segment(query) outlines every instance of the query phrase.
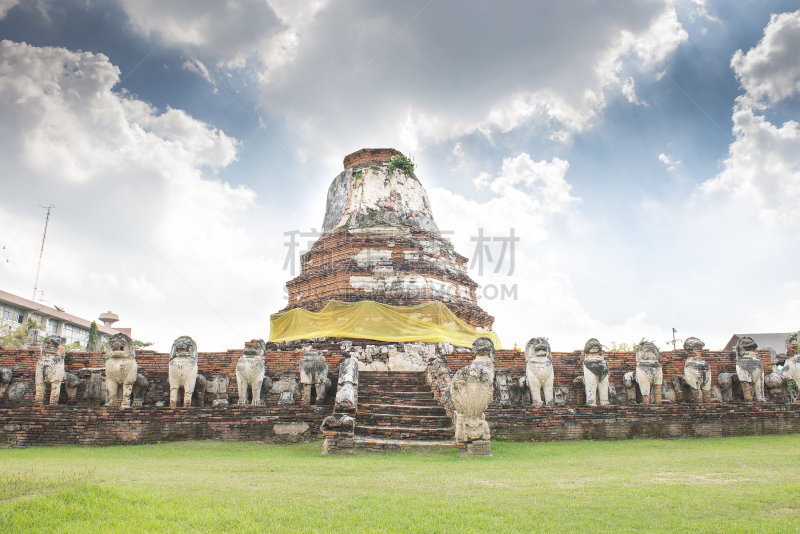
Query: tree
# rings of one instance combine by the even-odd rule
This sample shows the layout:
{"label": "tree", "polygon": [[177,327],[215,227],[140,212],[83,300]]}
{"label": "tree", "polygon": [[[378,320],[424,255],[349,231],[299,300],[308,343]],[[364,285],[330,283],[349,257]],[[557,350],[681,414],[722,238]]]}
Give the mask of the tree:
{"label": "tree", "polygon": [[95,321],[92,321],[89,330],[86,352],[95,352],[97,348],[98,331],[98,327]]}
{"label": "tree", "polygon": [[410,159],[405,156],[393,156],[388,167],[389,174],[393,173],[394,171],[399,170],[411,178],[417,179],[415,172],[415,163]]}
{"label": "tree", "polygon": [[135,349],[141,349],[152,346],[155,343],[151,342],[146,342],[139,340],[134,339],[133,342]]}
{"label": "tree", "polygon": [[24,324],[16,327],[8,326],[0,329],[0,346],[9,349],[16,349],[21,347],[24,343],[30,330],[41,327],[33,318],[29,316],[27,322]]}
{"label": "tree", "polygon": [[82,348],[79,341],[74,341],[73,343],[66,345],[65,346],[65,351],[68,352],[83,352]]}

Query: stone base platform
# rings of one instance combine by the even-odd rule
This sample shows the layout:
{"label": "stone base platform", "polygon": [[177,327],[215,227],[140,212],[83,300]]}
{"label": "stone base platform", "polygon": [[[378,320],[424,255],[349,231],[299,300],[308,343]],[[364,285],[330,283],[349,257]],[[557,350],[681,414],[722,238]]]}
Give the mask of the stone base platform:
{"label": "stone base platform", "polygon": [[44,407],[28,406],[15,409],[0,409],[0,445],[18,447],[67,444],[97,446],[132,444],[150,444],[162,441],[178,441],[215,439],[226,441],[256,441],[268,443],[289,443],[314,440],[321,437],[320,427],[322,420],[332,412],[333,406],[282,405],[276,406],[210,408],[166,408],[150,406],[129,409],[105,408],[88,409],[63,406]]}
{"label": "stone base platform", "polygon": [[[161,408],[150,406],[129,409],[109,408],[89,409],[69,406],[0,408],[0,445],[23,447],[27,446],[72,444],[94,446],[208,439],[231,441],[255,441],[267,443],[288,443],[322,439],[321,422],[334,411],[332,406],[281,405],[277,406],[210,408]],[[800,404],[735,403],[641,405],[596,407],[500,407],[492,404],[485,414],[494,439],[514,441],[605,440],[613,439],[715,437],[800,433]],[[455,447],[454,441],[443,439],[398,439],[357,434],[353,439],[353,447],[364,451],[425,450]]]}
{"label": "stone base platform", "polygon": [[523,441],[608,440],[642,438],[683,438],[781,434],[800,433],[800,404],[755,403],[751,402],[733,402],[729,403],[602,406],[595,407],[575,406],[534,407],[530,406],[504,408],[492,404],[484,415],[490,426],[493,439]]}
{"label": "stone base platform", "polygon": [[366,452],[387,452],[410,451],[423,451],[457,449],[455,441],[451,440],[425,440],[403,439],[394,439],[370,437],[357,436],[353,438],[354,447],[357,451]]}

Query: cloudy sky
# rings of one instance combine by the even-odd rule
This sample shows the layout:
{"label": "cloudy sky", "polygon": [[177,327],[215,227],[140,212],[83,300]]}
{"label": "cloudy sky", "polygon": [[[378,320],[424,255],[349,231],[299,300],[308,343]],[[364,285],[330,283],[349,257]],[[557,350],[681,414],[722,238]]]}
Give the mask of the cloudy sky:
{"label": "cloudy sky", "polygon": [[492,241],[481,272],[476,261],[470,274],[480,285],[481,305],[496,318],[495,328],[506,346],[547,335],[556,350],[577,350],[591,336],[606,344],[653,339],[663,348],[676,327],[678,339],[694,335],[719,349],[733,333],[790,331],[800,328],[800,24],[799,1],[627,0],[536,2],[208,0],[0,0],[0,225],[2,289],[31,298],[47,204],[54,204],[37,296],[88,319],[113,309],[136,336],[165,351],[177,335],[192,335],[202,351],[240,347],[245,339],[269,336],[269,315],[284,307],[286,231],[320,229],[327,189],[347,154],[364,147],[393,147],[414,158],[440,228],[449,231],[459,253],[474,259],[477,233],[492,237],[518,236],[512,273],[509,253],[499,262],[502,241]]}

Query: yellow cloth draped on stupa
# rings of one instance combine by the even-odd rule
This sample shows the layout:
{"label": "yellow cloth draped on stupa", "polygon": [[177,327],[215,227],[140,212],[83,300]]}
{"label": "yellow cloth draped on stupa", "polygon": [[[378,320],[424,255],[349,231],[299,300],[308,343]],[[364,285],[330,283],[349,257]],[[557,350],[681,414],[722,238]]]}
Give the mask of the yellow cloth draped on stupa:
{"label": "yellow cloth draped on stupa", "polygon": [[285,312],[271,315],[270,342],[277,342],[326,337],[358,338],[394,342],[419,342],[432,343],[447,342],[455,346],[470,347],[478,337],[490,338],[497,350],[502,350],[500,339],[494,331],[480,332],[460,319],[442,303],[435,301],[413,306],[393,306],[366,300],[352,303],[332,300],[319,312],[312,312],[299,308]]}

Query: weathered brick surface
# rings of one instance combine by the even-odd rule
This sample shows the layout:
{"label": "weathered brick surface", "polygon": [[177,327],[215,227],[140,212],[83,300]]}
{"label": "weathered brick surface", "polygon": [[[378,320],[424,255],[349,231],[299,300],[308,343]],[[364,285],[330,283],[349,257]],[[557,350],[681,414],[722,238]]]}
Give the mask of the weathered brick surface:
{"label": "weathered brick surface", "polygon": [[[296,342],[282,348],[272,342],[268,344],[266,358],[267,375],[274,380],[285,376],[299,379],[298,363],[301,356],[303,347],[312,346],[327,357],[332,384],[338,377],[338,366],[345,357],[340,338],[327,338],[320,340]],[[169,354],[150,351],[137,351],[137,361],[140,373],[145,374],[153,385],[145,404],[153,404],[159,400],[168,401],[168,372]],[[225,352],[199,353],[198,362],[199,372],[209,378],[221,375],[230,376],[229,395],[233,403],[238,399],[235,368],[243,350],[233,349]],[[18,350],[0,350],[0,366],[12,368],[14,379],[26,382],[27,389],[22,404],[32,403],[34,394],[33,381],[37,357],[30,351]],[[583,357],[581,350],[567,353],[553,352],[553,361],[556,387],[572,387],[572,380],[583,373],[582,365]],[[635,353],[607,353],[611,383],[620,387],[624,373],[635,369]],[[703,351],[704,360],[710,365],[713,379],[721,372],[735,373],[735,352],[726,351]],[[68,353],[65,360],[66,370],[74,374],[86,367],[102,367],[106,364],[102,353]],[[497,361],[494,366],[508,368],[513,379],[517,379],[525,374],[524,354],[513,350],[496,351]],[[673,374],[682,374],[685,360],[689,356],[682,350],[662,352],[661,360],[665,382],[670,382]],[[472,356],[468,351],[439,356],[453,373],[472,362]],[[766,374],[773,370],[768,351],[759,351]],[[353,344],[362,346],[371,345],[384,346],[392,343],[370,340],[352,339]],[[277,404],[278,395],[271,395],[266,402]],[[331,388],[327,402],[332,402],[336,388]],[[78,391],[79,404],[83,394],[83,384]],[[62,404],[66,400],[62,392]]]}
{"label": "weathered brick surface", "polygon": [[[26,396],[18,409],[0,406],[0,440],[13,445],[148,443],[183,439],[211,439],[278,442],[321,437],[319,427],[323,418],[332,413],[336,388],[331,388],[325,406],[277,405],[278,395],[268,395],[265,407],[191,408],[156,408],[155,402],[168,400],[167,372],[169,354],[150,351],[137,352],[139,367],[154,385],[144,407],[125,410],[92,406],[82,398],[83,386],[78,390],[79,406],[32,407],[35,358],[31,351],[0,351],[0,365],[13,369],[14,380],[27,382]],[[576,405],[549,407],[513,406],[507,409],[492,404],[486,414],[494,436],[517,440],[618,439],[637,437],[688,437],[766,434],[800,432],[800,405],[734,402],[725,404],[585,407]],[[269,344],[266,359],[268,376],[275,380],[283,376],[299,378],[298,363],[304,346],[312,345],[326,355],[333,384],[344,354],[340,338],[281,344]],[[383,389],[363,371],[360,403],[374,397],[379,403],[392,405],[391,420],[414,423],[414,427],[436,427],[422,422],[425,416],[403,405],[408,403],[381,397]],[[238,350],[199,354],[199,370],[208,377],[223,375],[231,377],[230,402],[236,404],[235,366],[242,351]],[[455,352],[439,356],[446,365],[433,368],[429,380],[437,401],[448,384],[450,374],[471,362],[470,353]],[[553,354],[557,386],[569,386],[574,377],[582,373],[582,353],[577,352]],[[416,400],[423,392],[419,383],[407,387],[407,374],[378,373],[371,377],[385,377],[387,392],[410,389],[405,395]],[[635,368],[634,353],[608,354],[612,383],[620,384],[624,373]],[[67,371],[76,373],[83,367],[103,367],[104,359],[101,353],[69,353],[66,358]],[[720,372],[735,372],[735,355],[730,352],[705,351],[704,356],[715,376]],[[525,374],[524,354],[506,350],[497,352],[497,367],[509,368],[514,379]],[[684,351],[662,352],[665,379],[683,371]],[[305,422],[310,428],[299,436],[276,434],[273,429],[276,423]],[[358,423],[379,427],[381,422],[375,410],[360,410],[355,415]],[[761,353],[766,372],[773,370],[767,351]],[[356,345],[387,345],[379,341],[350,340]]]}
{"label": "weathered brick surface", "polygon": [[[407,234],[391,236],[369,234],[352,236],[347,228],[340,228],[325,235],[316,241],[311,250],[301,257],[301,274],[287,282],[289,297],[284,312],[298,307],[311,311],[319,311],[331,300],[350,302],[372,300],[386,304],[400,306],[414,305],[432,301],[440,301],[462,320],[475,327],[491,327],[494,319],[477,305],[476,295],[477,285],[466,272],[445,268],[445,262],[429,256],[432,242],[436,244],[441,253],[453,258],[454,263],[463,268],[468,260],[451,249],[452,245],[438,234],[410,227],[403,229]],[[412,293],[399,288],[395,291],[371,292],[354,288],[351,282],[351,276],[371,276],[375,269],[391,267],[398,275],[411,273],[469,289],[469,299],[454,295],[446,298],[432,293],[426,288]],[[370,266],[359,266],[354,258],[361,252],[368,249],[391,250],[391,258]],[[407,259],[407,253],[413,253],[413,259]]]}
{"label": "weathered brick surface", "polygon": [[[320,425],[325,416],[330,415],[332,407],[311,407],[296,405],[282,406],[210,408],[165,408],[147,407],[122,410],[118,408],[83,409],[71,407],[42,407],[28,406],[17,409],[0,409],[0,444],[19,446],[72,444],[79,445],[102,445],[135,444],[204,439],[215,439],[227,441],[260,441],[271,443],[309,441],[320,437]],[[282,433],[279,424],[304,423],[308,425],[307,431],[295,435]]]}
{"label": "weathered brick surface", "polygon": [[382,149],[362,149],[346,156],[343,161],[344,167],[346,169],[354,167],[358,165],[366,165],[389,162],[395,156],[403,156],[402,152],[389,148]]}
{"label": "weathered brick surface", "polygon": [[603,440],[645,438],[713,437],[796,433],[800,432],[800,405],[784,405],[768,403],[752,403],[737,402],[725,404],[682,404],[651,406],[644,405],[597,407],[578,406],[574,407],[520,407],[502,408],[491,405],[485,416],[492,430],[493,439],[506,439],[518,441],[551,441],[584,439]]}

